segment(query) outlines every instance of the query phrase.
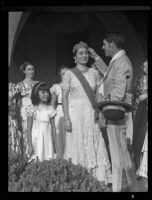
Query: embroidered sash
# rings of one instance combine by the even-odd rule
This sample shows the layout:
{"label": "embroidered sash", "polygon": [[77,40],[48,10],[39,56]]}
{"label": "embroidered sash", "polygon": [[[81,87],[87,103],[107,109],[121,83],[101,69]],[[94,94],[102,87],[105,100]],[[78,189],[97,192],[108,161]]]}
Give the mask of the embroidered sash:
{"label": "embroidered sash", "polygon": [[82,73],[79,69],[75,67],[75,68],[70,69],[76,77],[77,77],[81,84],[83,88],[91,103],[93,108],[96,109],[97,107],[97,103],[92,89],[90,85]]}

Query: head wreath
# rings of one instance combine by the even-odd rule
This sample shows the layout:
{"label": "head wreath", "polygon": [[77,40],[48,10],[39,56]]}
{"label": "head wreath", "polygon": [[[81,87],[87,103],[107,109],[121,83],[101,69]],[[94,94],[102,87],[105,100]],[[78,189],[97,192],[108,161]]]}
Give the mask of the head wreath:
{"label": "head wreath", "polygon": [[88,49],[88,45],[82,41],[81,40],[78,44],[74,45],[73,49],[73,53],[77,52],[79,50],[77,49],[84,48]]}

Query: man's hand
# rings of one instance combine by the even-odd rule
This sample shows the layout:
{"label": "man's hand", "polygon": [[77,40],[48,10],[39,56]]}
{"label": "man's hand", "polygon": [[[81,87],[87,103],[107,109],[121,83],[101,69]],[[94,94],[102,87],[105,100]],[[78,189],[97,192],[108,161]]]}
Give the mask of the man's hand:
{"label": "man's hand", "polygon": [[95,59],[100,56],[95,52],[95,50],[89,47],[88,49],[89,53],[89,55],[91,58]]}

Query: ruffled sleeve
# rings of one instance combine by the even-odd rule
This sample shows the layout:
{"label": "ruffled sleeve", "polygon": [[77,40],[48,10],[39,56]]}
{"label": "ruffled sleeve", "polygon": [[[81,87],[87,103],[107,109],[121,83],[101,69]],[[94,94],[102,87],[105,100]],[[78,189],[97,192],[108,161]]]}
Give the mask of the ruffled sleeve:
{"label": "ruffled sleeve", "polygon": [[71,71],[69,70],[67,70],[64,75],[63,77],[62,86],[61,85],[62,90],[67,89],[69,90],[70,89],[71,75]]}
{"label": "ruffled sleeve", "polygon": [[26,116],[28,116],[33,117],[36,113],[34,108],[33,105],[28,105],[25,110]]}
{"label": "ruffled sleeve", "polygon": [[56,84],[54,84],[50,89],[50,93],[52,94],[56,94]]}
{"label": "ruffled sleeve", "polygon": [[55,108],[54,110],[53,106],[49,106],[49,114],[50,118],[52,118],[57,114]]}
{"label": "ruffled sleeve", "polygon": [[95,78],[97,86],[98,85],[100,85],[102,81],[102,78],[98,70],[94,69],[95,68],[91,68],[89,69],[93,72],[91,73],[94,73]]}

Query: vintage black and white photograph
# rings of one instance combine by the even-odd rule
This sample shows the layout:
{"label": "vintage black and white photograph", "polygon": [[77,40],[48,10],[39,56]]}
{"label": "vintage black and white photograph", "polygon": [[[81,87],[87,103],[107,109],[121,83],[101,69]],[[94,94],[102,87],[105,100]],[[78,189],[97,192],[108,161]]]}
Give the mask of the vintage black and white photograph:
{"label": "vintage black and white photograph", "polygon": [[103,6],[52,6],[41,9],[34,9],[12,10],[8,11],[8,72],[9,76],[8,89],[8,192],[148,192],[148,59],[148,18],[151,6]]}

